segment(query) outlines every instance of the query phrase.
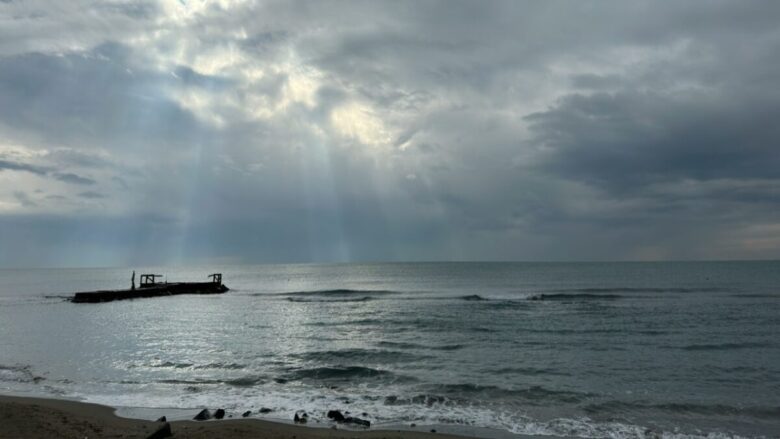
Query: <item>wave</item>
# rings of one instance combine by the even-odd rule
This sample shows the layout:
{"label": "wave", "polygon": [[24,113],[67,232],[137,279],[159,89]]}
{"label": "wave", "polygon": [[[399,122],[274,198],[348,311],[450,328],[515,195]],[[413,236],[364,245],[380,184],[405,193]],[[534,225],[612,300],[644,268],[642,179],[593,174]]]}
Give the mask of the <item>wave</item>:
{"label": "wave", "polygon": [[415,379],[411,377],[396,374],[390,371],[358,366],[336,366],[332,367],[319,367],[294,370],[280,378],[290,381],[309,381],[313,380],[322,381],[345,381],[353,379],[370,379],[390,381],[396,382],[401,381],[414,381]]}
{"label": "wave", "polygon": [[679,349],[690,351],[708,351],[731,350],[761,348],[771,347],[773,345],[769,343],[755,342],[746,342],[742,343],[728,343],[706,344],[693,344],[680,347]]}
{"label": "wave", "polygon": [[488,372],[494,374],[502,374],[536,376],[543,375],[570,376],[570,374],[558,371],[554,369],[546,368],[522,367],[505,367],[503,368],[486,370]]}
{"label": "wave", "polygon": [[669,331],[661,330],[653,330],[649,329],[645,330],[638,330],[619,328],[581,328],[573,329],[569,328],[553,329],[542,329],[522,327],[515,330],[519,333],[548,334],[559,335],[601,334],[630,335],[649,335],[651,336],[666,335],[670,333]]}
{"label": "wave", "polygon": [[198,385],[221,384],[225,384],[225,381],[221,380],[211,379],[199,379],[164,379],[156,381],[156,382],[164,384],[179,384]]}
{"label": "wave", "polygon": [[718,416],[744,416],[763,419],[780,419],[780,406],[773,407],[765,406],[756,406],[738,407],[720,404],[671,403],[651,403],[643,401],[609,401],[602,403],[590,404],[584,407],[585,412],[593,414],[611,414],[631,411],[650,410],[676,414],[682,414]]}
{"label": "wave", "polygon": [[322,327],[341,326],[358,325],[356,326],[369,325],[375,325],[391,323],[398,323],[401,321],[396,321],[368,318],[363,319],[349,320],[344,321],[326,322],[321,321],[317,322],[304,323],[303,326],[317,326]]}
{"label": "wave", "polygon": [[46,379],[44,377],[33,374],[32,369],[30,365],[20,365],[8,366],[0,364],[0,381],[24,383],[34,383],[36,384]]}
{"label": "wave", "polygon": [[539,294],[528,297],[528,300],[541,301],[569,301],[576,300],[580,301],[589,300],[615,300],[623,298],[624,296],[616,294],[602,294],[584,293],[580,294],[559,293],[555,294]]}
{"label": "wave", "polygon": [[259,375],[249,375],[240,377],[228,379],[208,379],[204,378],[182,379],[164,379],[156,381],[158,383],[167,384],[198,385],[228,385],[236,387],[250,387],[256,385],[263,384],[268,381],[268,377]]}
{"label": "wave", "polygon": [[381,341],[376,343],[377,346],[398,349],[413,349],[428,350],[451,351],[460,350],[468,345],[462,344],[453,344],[443,345],[427,346],[419,344],[404,342],[397,342]]}
{"label": "wave", "polygon": [[[386,295],[401,294],[397,291],[383,290],[342,289],[331,289],[329,290],[321,290],[299,291],[279,293],[275,294],[279,296],[298,297],[343,297],[366,296],[382,296]],[[255,294],[258,295],[267,295],[265,294]]]}
{"label": "wave", "polygon": [[470,301],[486,301],[490,300],[481,296],[474,294],[475,295],[470,295],[460,296],[459,298],[463,300]]}
{"label": "wave", "polygon": [[195,366],[194,369],[226,369],[231,370],[242,369],[246,368],[246,365],[235,363],[222,363],[219,362],[215,363],[210,363],[208,364]]}
{"label": "wave", "polygon": [[493,398],[521,399],[528,404],[543,404],[552,402],[557,403],[580,403],[594,396],[594,394],[570,391],[549,389],[541,386],[534,386],[526,388],[516,389],[508,389],[490,385],[466,384],[445,384],[432,386],[431,389],[433,394],[442,394],[455,399],[472,400],[476,397]]}
{"label": "wave", "polygon": [[293,355],[295,357],[305,361],[328,362],[347,362],[370,363],[389,363],[408,362],[420,360],[425,357],[404,352],[383,350],[379,349],[368,349],[352,348],[354,349],[333,350],[329,350],[309,352]]}
{"label": "wave", "polygon": [[399,342],[381,341],[376,343],[376,345],[382,347],[386,347],[400,349],[426,349],[427,347],[419,344],[406,342]]}
{"label": "wave", "polygon": [[256,385],[265,383],[267,381],[267,377],[258,375],[251,375],[228,380],[225,381],[225,385],[226,384],[237,387],[250,387]]}
{"label": "wave", "polygon": [[597,294],[608,293],[684,293],[711,292],[728,291],[727,289],[715,287],[590,287],[586,288],[576,288],[551,290],[556,293],[593,293]]}
{"label": "wave", "polygon": [[450,351],[459,350],[467,346],[464,344],[450,344],[448,345],[441,345],[428,347],[428,349],[446,351]]}
{"label": "wave", "polygon": [[780,294],[768,294],[754,293],[751,293],[747,294],[735,294],[731,295],[731,297],[742,298],[763,298],[780,299]]}
{"label": "wave", "polygon": [[338,303],[349,302],[364,302],[376,299],[370,296],[362,296],[364,297],[350,298],[326,298],[316,299],[312,298],[292,297],[287,297],[286,300],[290,302],[299,303],[303,303],[334,302]]}
{"label": "wave", "polygon": [[179,363],[170,361],[166,361],[161,363],[150,363],[143,365],[147,367],[158,368],[187,368],[192,367],[195,365],[192,363],[183,362]]}

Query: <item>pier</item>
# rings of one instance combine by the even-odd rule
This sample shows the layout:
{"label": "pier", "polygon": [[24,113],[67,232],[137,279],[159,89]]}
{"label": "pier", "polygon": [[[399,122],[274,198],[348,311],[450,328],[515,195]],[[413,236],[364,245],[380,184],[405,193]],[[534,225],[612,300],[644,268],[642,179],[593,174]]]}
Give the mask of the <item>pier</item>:
{"label": "pier", "polygon": [[221,294],[226,292],[230,289],[222,283],[222,276],[220,272],[207,276],[213,280],[209,282],[179,282],[175,283],[157,282],[157,277],[161,279],[162,275],[152,274],[142,274],[140,278],[141,282],[138,288],[119,290],[104,290],[75,293],[71,299],[72,303],[99,303],[120,300],[159,297],[186,294]]}

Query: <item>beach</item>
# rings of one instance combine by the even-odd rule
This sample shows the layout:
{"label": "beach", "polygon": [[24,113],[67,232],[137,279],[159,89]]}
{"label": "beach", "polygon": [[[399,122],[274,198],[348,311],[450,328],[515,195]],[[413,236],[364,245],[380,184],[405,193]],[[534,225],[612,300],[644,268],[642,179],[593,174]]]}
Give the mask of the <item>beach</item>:
{"label": "beach", "polygon": [[[65,439],[120,438],[146,438],[162,426],[162,422],[123,418],[115,415],[115,410],[111,407],[67,400],[21,397],[0,395],[0,439],[38,439],[61,438]],[[241,439],[246,438],[333,439],[346,438],[383,439],[452,439],[464,437],[427,432],[370,430],[360,431],[300,426],[254,419],[230,419],[215,421],[170,421],[172,437],[197,439],[226,438]]]}

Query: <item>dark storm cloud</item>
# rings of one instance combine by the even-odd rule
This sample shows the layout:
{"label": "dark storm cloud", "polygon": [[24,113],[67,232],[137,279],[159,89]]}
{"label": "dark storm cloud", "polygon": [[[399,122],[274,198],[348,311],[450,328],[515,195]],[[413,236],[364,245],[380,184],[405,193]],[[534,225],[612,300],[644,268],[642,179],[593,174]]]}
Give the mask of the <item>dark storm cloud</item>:
{"label": "dark storm cloud", "polygon": [[628,91],[613,94],[573,95],[564,98],[554,107],[547,111],[526,116],[538,140],[546,149],[543,165],[557,175],[598,185],[614,192],[637,190],[651,183],[688,178],[698,180],[725,179],[780,179],[780,126],[773,121],[780,112],[780,101],[762,96],[729,95],[716,97],[708,95],[682,93],[673,96]]}

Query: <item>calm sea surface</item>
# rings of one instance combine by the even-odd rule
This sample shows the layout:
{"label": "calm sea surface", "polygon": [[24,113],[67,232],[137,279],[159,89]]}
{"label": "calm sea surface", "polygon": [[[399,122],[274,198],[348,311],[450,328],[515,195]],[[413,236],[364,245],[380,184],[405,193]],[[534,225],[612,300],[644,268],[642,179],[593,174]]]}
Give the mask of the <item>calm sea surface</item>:
{"label": "calm sea surface", "polygon": [[131,269],[0,270],[0,393],[72,397],[120,407],[225,408],[234,413],[271,407],[267,418],[290,419],[296,410],[305,410],[325,426],[327,409],[348,410],[380,426],[404,424],[482,427],[505,433],[624,438],[665,437],[780,437],[780,262],[676,263],[462,263],[238,266],[193,268],[135,267],[136,271],[166,274],[168,282],[202,280],[213,271],[221,271],[231,292],[215,296],[183,296],[97,304],[72,304],[57,296],[76,291],[128,287]]}

